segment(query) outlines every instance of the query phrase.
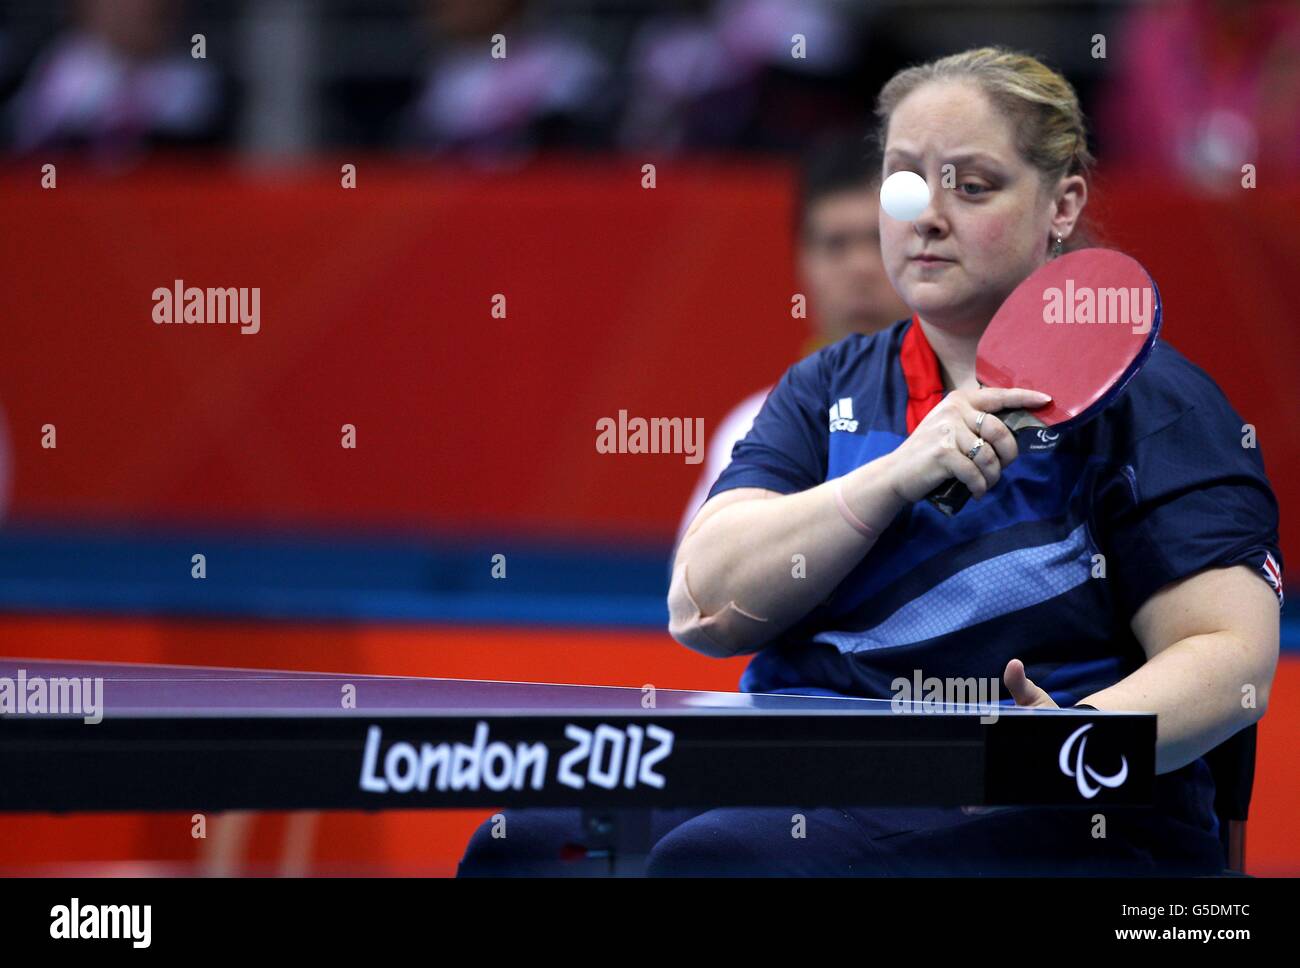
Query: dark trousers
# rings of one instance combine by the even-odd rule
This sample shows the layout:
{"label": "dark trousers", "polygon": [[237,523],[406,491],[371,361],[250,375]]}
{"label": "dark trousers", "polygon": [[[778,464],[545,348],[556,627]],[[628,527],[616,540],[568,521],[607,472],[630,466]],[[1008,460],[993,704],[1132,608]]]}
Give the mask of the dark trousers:
{"label": "dark trousers", "polygon": [[[791,808],[765,807],[650,811],[641,870],[651,876],[879,876],[898,875],[1019,876],[1088,875],[1155,876],[1217,874],[1223,868],[1222,850],[1214,834],[1145,808]],[[578,809],[529,809],[505,812],[503,825],[488,820],[472,836],[459,868],[459,876],[530,876],[594,875],[608,872],[603,852],[592,849],[593,836]]]}

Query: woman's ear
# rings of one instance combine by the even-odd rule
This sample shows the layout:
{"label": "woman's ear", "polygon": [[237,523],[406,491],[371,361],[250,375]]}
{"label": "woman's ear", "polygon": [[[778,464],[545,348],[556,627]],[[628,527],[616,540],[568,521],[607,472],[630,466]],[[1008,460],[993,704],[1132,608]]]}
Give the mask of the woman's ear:
{"label": "woman's ear", "polygon": [[1071,175],[1061,179],[1057,184],[1053,202],[1053,214],[1051,230],[1054,237],[1058,235],[1066,239],[1072,234],[1080,219],[1087,202],[1088,188],[1086,180],[1080,175]]}

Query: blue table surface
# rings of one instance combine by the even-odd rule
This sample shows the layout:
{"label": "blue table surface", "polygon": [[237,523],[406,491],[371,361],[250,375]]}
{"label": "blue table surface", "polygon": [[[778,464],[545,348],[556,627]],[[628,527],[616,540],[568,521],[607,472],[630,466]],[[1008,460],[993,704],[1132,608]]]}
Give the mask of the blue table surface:
{"label": "blue table surface", "polygon": [[[437,715],[509,714],[522,715],[581,714],[671,715],[772,714],[878,715],[951,713],[968,715],[981,713],[980,705],[935,704],[849,697],[759,694],[609,686],[385,676],[119,663],[93,663],[0,658],[0,688],[29,696],[53,680],[73,679],[102,682],[101,703],[106,717],[158,714],[177,715],[286,715],[310,711],[322,715],[394,714]],[[1082,711],[1021,709],[1002,703],[996,715],[1086,715]]]}

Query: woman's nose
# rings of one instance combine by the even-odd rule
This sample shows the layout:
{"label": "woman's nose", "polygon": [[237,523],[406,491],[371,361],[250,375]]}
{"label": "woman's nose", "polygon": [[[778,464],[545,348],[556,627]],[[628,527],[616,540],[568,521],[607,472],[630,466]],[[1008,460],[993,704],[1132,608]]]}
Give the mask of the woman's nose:
{"label": "woman's nose", "polygon": [[921,235],[931,234],[937,231],[943,231],[946,227],[946,219],[947,193],[935,180],[927,180],[931,191],[929,202],[926,207],[913,221],[914,230]]}

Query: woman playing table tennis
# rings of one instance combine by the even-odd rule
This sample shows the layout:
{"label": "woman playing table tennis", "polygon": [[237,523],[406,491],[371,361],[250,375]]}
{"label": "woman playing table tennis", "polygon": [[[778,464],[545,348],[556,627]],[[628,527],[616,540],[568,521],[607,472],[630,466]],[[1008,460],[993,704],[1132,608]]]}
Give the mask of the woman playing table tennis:
{"label": "woman playing table tennis", "polygon": [[[1208,873],[1223,868],[1204,753],[1263,715],[1278,654],[1280,582],[1276,503],[1257,450],[1241,446],[1242,421],[1207,375],[1162,342],[1120,396],[1092,421],[1062,432],[1014,437],[994,414],[1005,409],[1041,407],[1047,398],[1026,389],[980,389],[974,375],[977,342],[997,307],[1028,274],[1061,252],[1080,247],[1091,160],[1077,98],[1066,80],[1030,56],[982,48],[902,71],[883,88],[878,103],[886,174],[915,170],[930,185],[930,205],[911,223],[882,216],[881,252],[892,283],[914,315],[873,336],[853,335],[793,365],[769,397],[676,550],[669,601],[673,637],[708,655],[755,654],[740,683],[743,690],[892,698],[896,678],[1001,678],[1007,700],[1026,706],[1075,705],[1158,713],[1156,811],[1107,810],[1104,837],[1091,811],[1012,807],[991,809],[717,809],[661,823],[647,868],[651,874]],[[955,476],[976,498],[958,515],[947,518],[924,500],[933,488]],[[805,837],[790,836],[795,811],[806,817]]]}

